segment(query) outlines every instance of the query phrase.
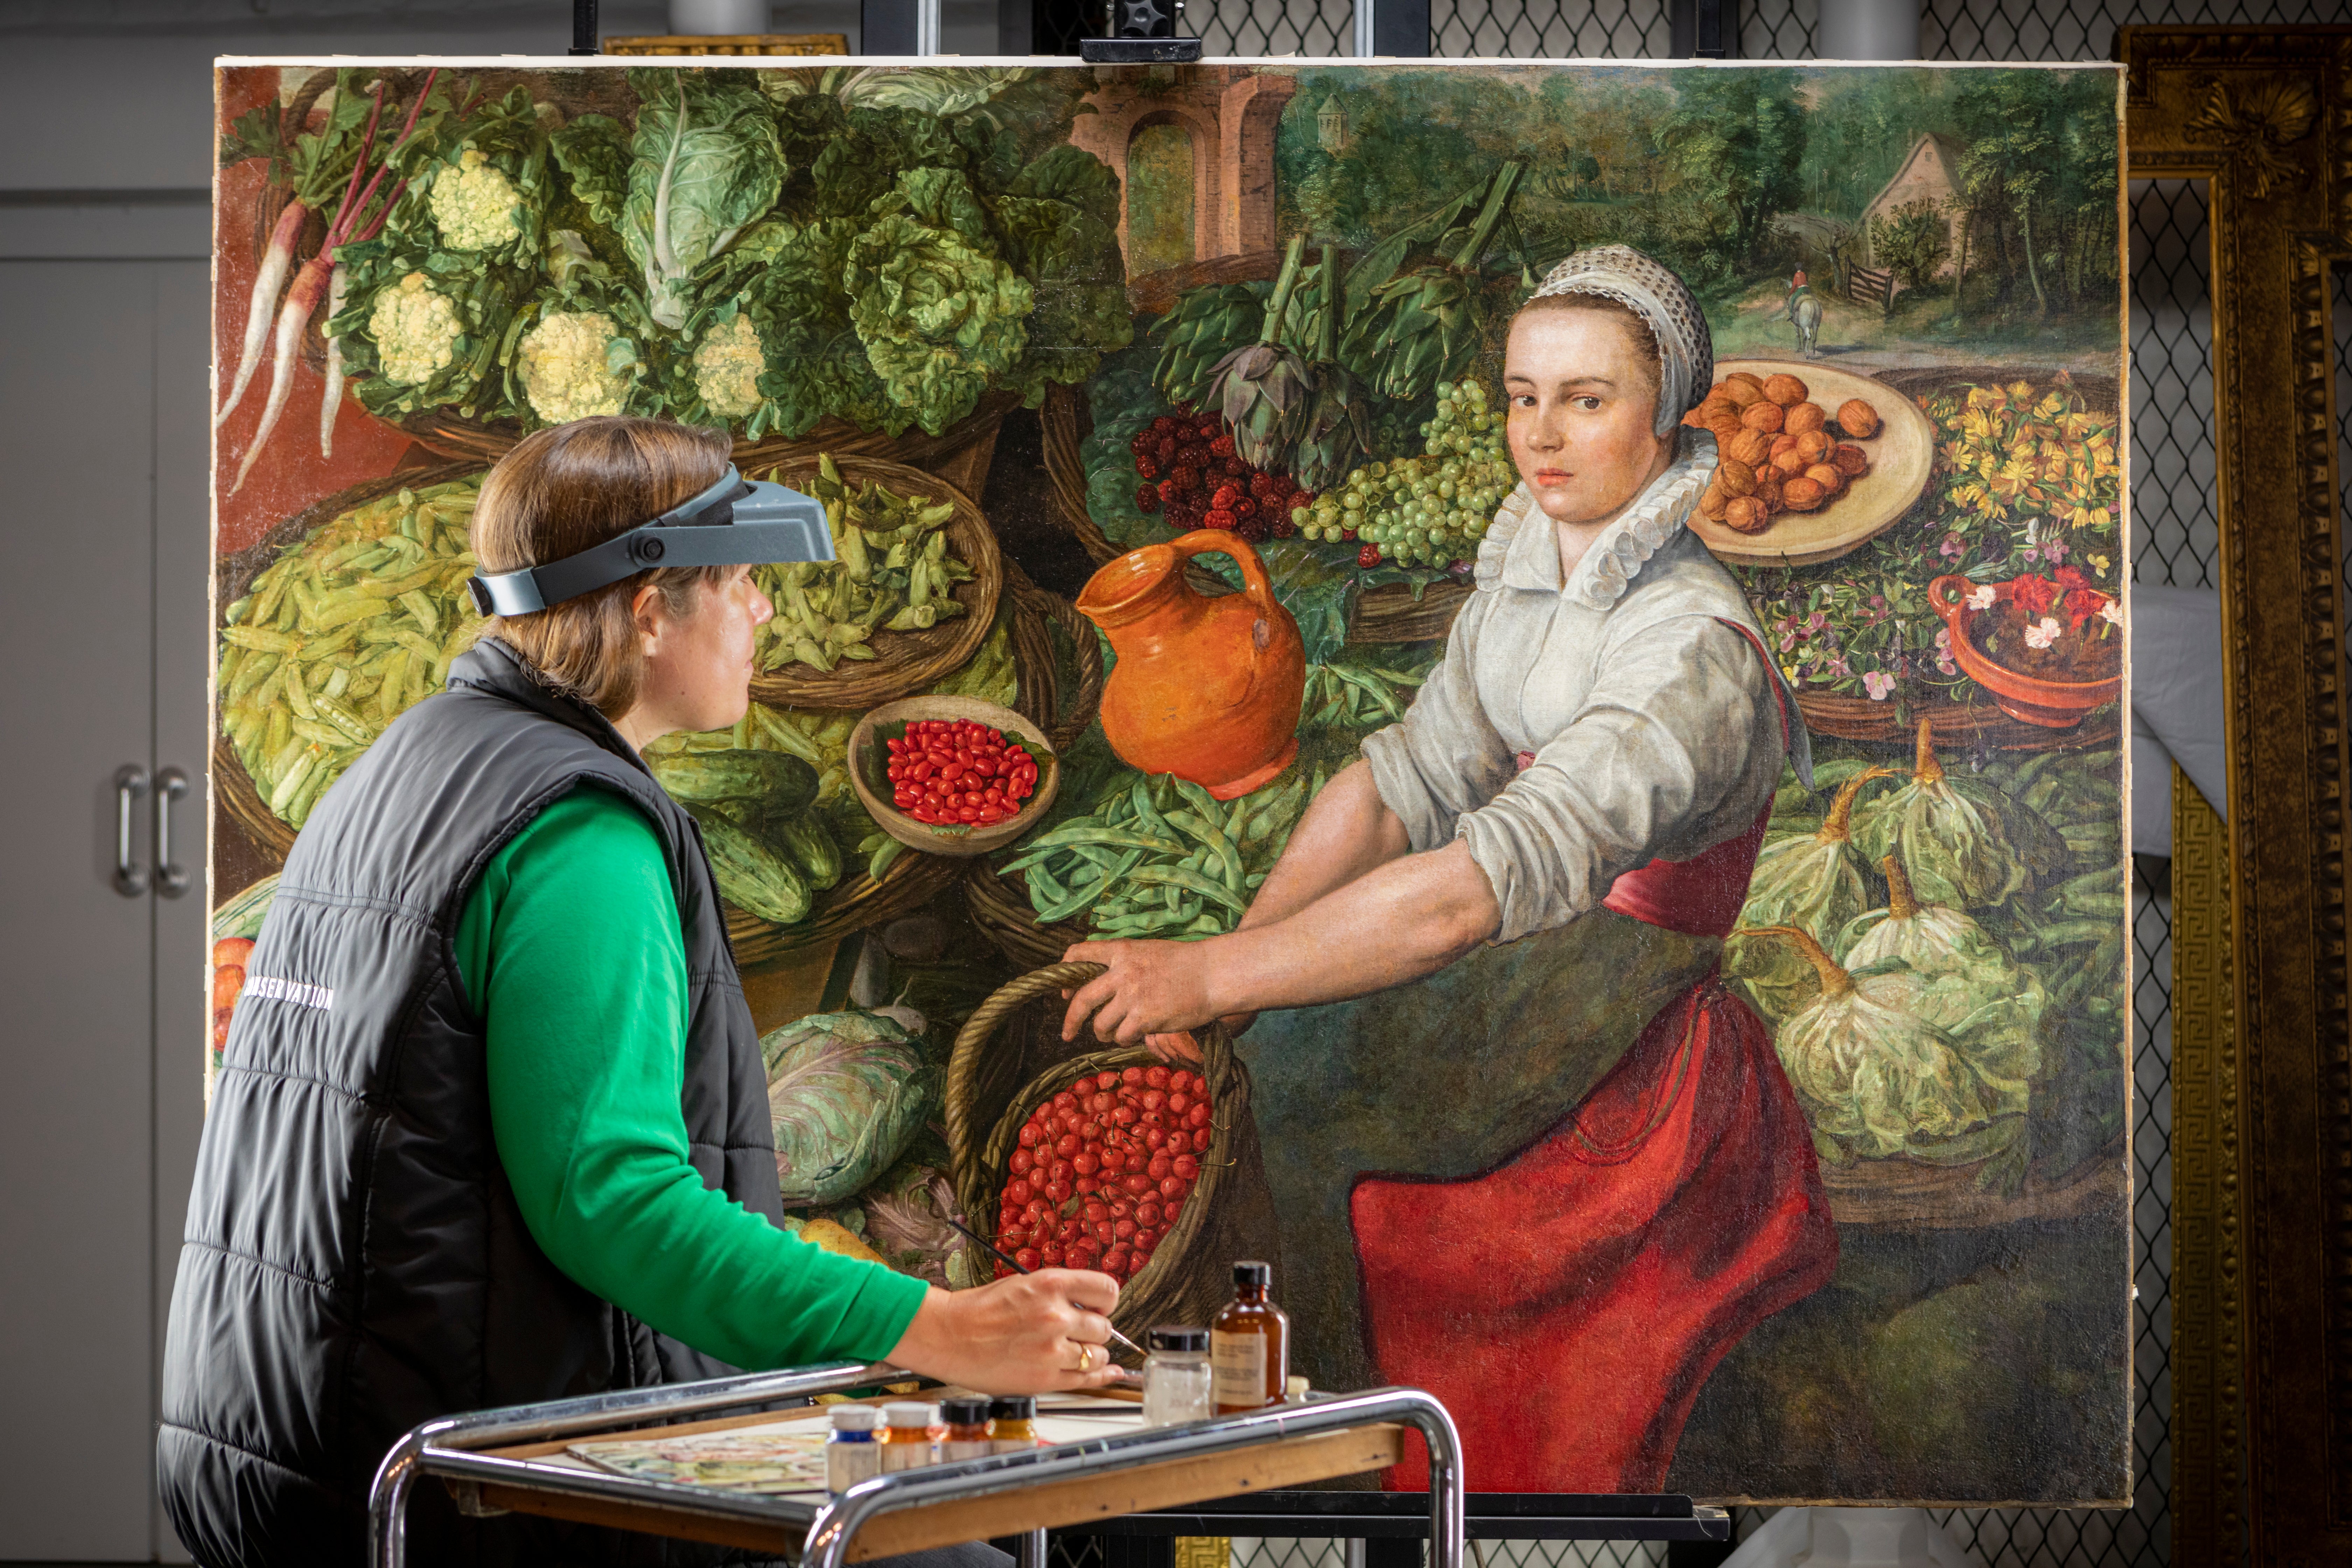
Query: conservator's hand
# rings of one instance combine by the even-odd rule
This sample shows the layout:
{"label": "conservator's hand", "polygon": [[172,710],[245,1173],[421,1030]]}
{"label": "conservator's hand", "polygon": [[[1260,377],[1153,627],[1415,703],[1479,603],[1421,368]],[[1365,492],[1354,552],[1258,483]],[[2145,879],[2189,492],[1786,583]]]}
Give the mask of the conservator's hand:
{"label": "conservator's hand", "polygon": [[1111,1276],[1088,1270],[1045,1268],[968,1290],[950,1291],[934,1288],[887,1359],[897,1366],[982,1393],[1013,1394],[1081,1389],[1107,1384],[1117,1374],[1106,1343],[1119,1288]]}

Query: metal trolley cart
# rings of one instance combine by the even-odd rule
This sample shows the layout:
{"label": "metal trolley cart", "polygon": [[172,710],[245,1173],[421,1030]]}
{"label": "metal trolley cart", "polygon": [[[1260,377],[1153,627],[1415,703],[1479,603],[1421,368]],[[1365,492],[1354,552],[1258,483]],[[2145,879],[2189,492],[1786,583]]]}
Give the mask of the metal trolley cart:
{"label": "metal trolley cart", "polygon": [[908,1374],[883,1364],[836,1363],[454,1415],[421,1425],[396,1443],[377,1471],[371,1498],[371,1568],[405,1568],[405,1505],[420,1477],[440,1477],[469,1512],[509,1510],[798,1555],[804,1568],[824,1568],[977,1539],[1021,1537],[1023,1568],[1044,1568],[1045,1530],[1364,1472],[1400,1461],[1408,1426],[1426,1441],[1432,1482],[1427,1509],[1433,1568],[1463,1568],[1465,1499],[1459,1440],[1444,1406],[1423,1391],[1395,1387],[1342,1395],[1313,1395],[1239,1415],[1174,1426],[1129,1430],[1036,1450],[930,1466],[866,1479],[841,1494],[761,1495],[637,1479],[562,1461],[566,1444],[586,1437],[671,1436],[778,1421],[778,1405],[904,1379]]}

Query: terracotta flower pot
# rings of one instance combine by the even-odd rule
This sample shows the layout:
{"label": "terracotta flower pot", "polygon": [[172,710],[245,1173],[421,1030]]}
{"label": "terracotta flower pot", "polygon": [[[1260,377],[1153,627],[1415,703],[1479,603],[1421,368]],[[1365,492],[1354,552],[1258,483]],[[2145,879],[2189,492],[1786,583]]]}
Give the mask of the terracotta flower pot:
{"label": "terracotta flower pot", "polygon": [[[2073,728],[2091,710],[2119,699],[2123,673],[2089,682],[2055,682],[2021,675],[1994,662],[1979,650],[1969,632],[1979,611],[1968,604],[1967,595],[1982,586],[1961,575],[1944,575],[1932,580],[1927,591],[1929,605],[1947,626],[1953,658],[1964,672],[1992,693],[2000,710],[2021,721],[2053,729]],[[1991,585],[1997,602],[2013,597],[2014,582]]]}
{"label": "terracotta flower pot", "polygon": [[[1108,635],[1118,660],[1103,691],[1100,716],[1107,741],[1120,758],[1146,773],[1170,773],[1202,785],[1221,801],[1247,794],[1279,773],[1297,752],[1297,729],[1305,680],[1303,645],[1293,617],[1276,600],[1261,561],[1248,542],[1228,531],[1200,531],[1128,552],[1103,565],[1082,591],[1076,606]],[[1200,553],[1229,553],[1241,566],[1244,586],[1239,594],[1210,597],[1195,592],[1183,577],[1184,562]]]}

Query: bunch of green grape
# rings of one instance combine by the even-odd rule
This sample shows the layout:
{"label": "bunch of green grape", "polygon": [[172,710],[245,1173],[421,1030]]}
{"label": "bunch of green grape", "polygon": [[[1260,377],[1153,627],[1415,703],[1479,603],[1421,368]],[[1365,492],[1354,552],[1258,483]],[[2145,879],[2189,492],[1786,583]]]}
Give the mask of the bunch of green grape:
{"label": "bunch of green grape", "polygon": [[1435,416],[1421,426],[1424,455],[1365,465],[1291,517],[1306,539],[1337,544],[1352,537],[1361,547],[1360,563],[1442,567],[1473,556],[1497,508],[1517,482],[1500,412],[1490,413],[1485,388],[1468,380],[1437,385]]}

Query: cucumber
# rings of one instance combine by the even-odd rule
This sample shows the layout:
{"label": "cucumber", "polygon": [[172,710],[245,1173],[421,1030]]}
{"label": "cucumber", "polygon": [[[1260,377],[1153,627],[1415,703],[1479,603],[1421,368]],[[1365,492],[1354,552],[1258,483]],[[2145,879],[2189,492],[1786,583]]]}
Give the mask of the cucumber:
{"label": "cucumber", "polygon": [[212,940],[216,941],[231,938],[257,938],[266,914],[279,881],[278,875],[273,874],[259,880],[224,902],[214,911],[212,919]]}
{"label": "cucumber", "polygon": [[819,784],[816,770],[800,757],[782,752],[735,750],[708,752],[678,753],[650,760],[648,764],[658,783],[680,804],[748,801],[772,816],[802,814],[814,800]]}
{"label": "cucumber", "polygon": [[843,875],[843,857],[829,829],[814,812],[803,811],[794,814],[782,814],[771,809],[767,816],[771,840],[783,849],[805,874],[808,886],[816,890],[829,889],[838,884]]}
{"label": "cucumber", "polygon": [[702,828],[705,848],[723,899],[761,920],[782,925],[794,924],[809,916],[814,901],[810,887],[789,859],[745,829],[726,812],[708,805],[694,804],[688,806]]}

